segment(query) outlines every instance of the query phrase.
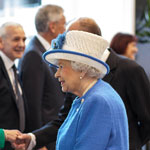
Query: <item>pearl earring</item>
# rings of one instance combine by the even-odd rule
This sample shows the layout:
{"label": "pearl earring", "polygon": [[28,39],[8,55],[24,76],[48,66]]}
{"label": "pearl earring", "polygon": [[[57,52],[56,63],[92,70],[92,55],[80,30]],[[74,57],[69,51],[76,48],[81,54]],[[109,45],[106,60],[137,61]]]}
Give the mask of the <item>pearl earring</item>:
{"label": "pearl earring", "polygon": [[80,80],[84,77],[80,76]]}

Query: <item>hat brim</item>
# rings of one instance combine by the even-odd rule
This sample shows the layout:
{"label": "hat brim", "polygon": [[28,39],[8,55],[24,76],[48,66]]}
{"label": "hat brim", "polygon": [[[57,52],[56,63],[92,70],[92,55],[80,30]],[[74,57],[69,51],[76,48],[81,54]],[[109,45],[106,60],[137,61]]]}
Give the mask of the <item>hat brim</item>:
{"label": "hat brim", "polygon": [[109,66],[104,62],[96,58],[82,53],[71,51],[59,49],[55,50],[51,50],[44,53],[43,56],[44,60],[50,65],[54,66],[55,67],[59,67],[56,64],[56,60],[62,59],[66,60],[79,62],[93,67],[97,69],[101,72],[102,72],[103,76],[104,76],[109,73]]}

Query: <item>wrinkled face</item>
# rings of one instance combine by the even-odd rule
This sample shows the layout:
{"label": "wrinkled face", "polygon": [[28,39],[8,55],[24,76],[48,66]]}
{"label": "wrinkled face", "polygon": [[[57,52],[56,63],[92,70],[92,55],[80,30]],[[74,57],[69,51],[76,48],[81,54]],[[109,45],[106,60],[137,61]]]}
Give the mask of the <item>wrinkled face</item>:
{"label": "wrinkled face", "polygon": [[25,48],[25,39],[26,39],[24,31],[21,27],[11,26],[7,27],[6,28],[6,36],[2,37],[0,43],[0,48],[6,55],[8,57],[13,61],[17,58],[21,58],[24,52]]}
{"label": "wrinkled face", "polygon": [[55,77],[58,78],[59,82],[61,82],[62,91],[65,92],[70,92],[75,94],[79,90],[80,82],[80,72],[73,70],[71,66],[71,62],[66,60],[59,60],[58,63],[59,68],[58,69],[56,73],[55,72]]}
{"label": "wrinkled face", "polygon": [[62,17],[59,21],[54,22],[55,26],[55,38],[59,35],[57,34],[62,34],[65,30],[66,20],[63,14]]}
{"label": "wrinkled face", "polygon": [[136,42],[130,42],[127,46],[127,48],[124,55],[129,58],[133,60],[135,60],[135,57],[138,51],[138,48],[136,46]]}

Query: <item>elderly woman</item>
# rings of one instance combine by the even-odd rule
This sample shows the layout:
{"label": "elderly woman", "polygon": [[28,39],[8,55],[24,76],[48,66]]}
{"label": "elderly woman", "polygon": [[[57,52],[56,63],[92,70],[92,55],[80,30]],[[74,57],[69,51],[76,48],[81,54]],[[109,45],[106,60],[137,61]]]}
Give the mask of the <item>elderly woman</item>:
{"label": "elderly woman", "polygon": [[77,96],[72,105],[72,107],[66,119],[60,128],[57,137],[56,150],[128,150],[128,125],[126,113],[124,105],[120,97],[110,85],[102,80],[101,79],[109,72],[109,68],[107,64],[103,61],[105,53],[104,52],[108,45],[108,42],[100,36],[85,32],[81,31],[70,31],[58,36],[52,43],[52,50],[46,52],[43,56],[46,62],[58,68],[55,76],[61,84],[63,92],[71,92]]}
{"label": "elderly woman", "polygon": [[117,33],[112,39],[110,44],[110,48],[112,48],[116,53],[124,56],[130,58],[130,59],[135,60],[135,57],[138,51],[138,49],[136,45],[137,41],[137,40],[136,36],[130,34],[124,33]]}

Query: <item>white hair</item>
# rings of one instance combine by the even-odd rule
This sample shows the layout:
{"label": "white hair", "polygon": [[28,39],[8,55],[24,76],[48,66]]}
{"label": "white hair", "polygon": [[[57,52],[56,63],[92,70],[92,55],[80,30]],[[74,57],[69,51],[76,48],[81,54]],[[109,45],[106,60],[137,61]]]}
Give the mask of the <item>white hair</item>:
{"label": "white hair", "polygon": [[[104,74],[97,69],[93,67],[79,62],[67,60],[69,61],[70,61],[70,62],[72,69],[76,71],[81,71],[79,72],[84,71],[85,71],[87,75],[88,76],[93,78],[102,79],[104,76]],[[55,65],[58,65],[58,60],[57,58],[54,62]]]}
{"label": "white hair", "polygon": [[2,24],[0,28],[0,37],[2,37],[2,38],[6,36],[7,35],[6,30],[6,28],[11,26],[15,27],[19,27],[23,28],[21,24],[14,22],[7,22],[3,24]]}
{"label": "white hair", "polygon": [[104,75],[101,73],[103,72],[101,72],[95,68],[93,67],[79,62],[71,61],[72,70],[73,69],[77,71],[85,71],[88,76],[90,77],[100,79],[98,78],[103,78]]}
{"label": "white hair", "polygon": [[37,32],[47,32],[48,30],[48,26],[49,22],[54,22],[59,21],[62,17],[64,11],[63,8],[59,7],[61,6],[53,5],[45,5],[41,7],[38,11],[35,18],[35,24]]}

